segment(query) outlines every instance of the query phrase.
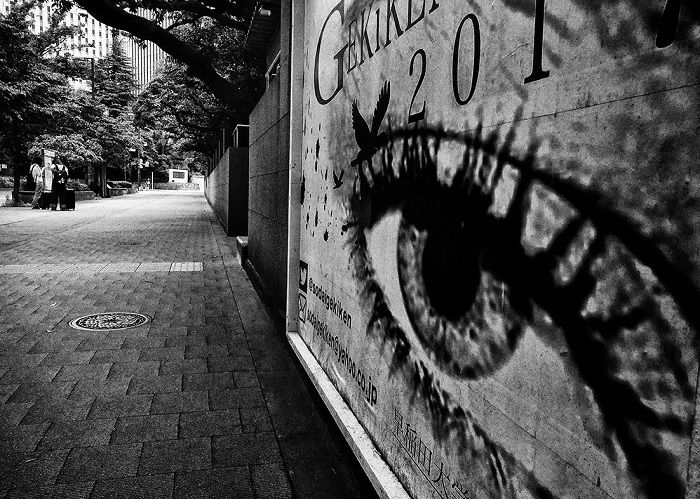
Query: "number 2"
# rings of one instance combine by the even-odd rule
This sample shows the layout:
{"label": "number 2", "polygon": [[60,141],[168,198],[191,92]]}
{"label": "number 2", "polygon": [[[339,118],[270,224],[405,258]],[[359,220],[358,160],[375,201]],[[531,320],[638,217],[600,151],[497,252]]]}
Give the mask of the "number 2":
{"label": "number 2", "polygon": [[426,67],[426,55],[423,49],[418,49],[414,54],[410,62],[409,75],[412,76],[414,71],[414,63],[416,59],[416,56],[420,55],[421,59],[421,71],[419,79],[409,106],[409,110],[408,123],[412,123],[420,121],[425,118],[425,100],[421,110],[415,113],[411,113],[415,99],[424,79]]}

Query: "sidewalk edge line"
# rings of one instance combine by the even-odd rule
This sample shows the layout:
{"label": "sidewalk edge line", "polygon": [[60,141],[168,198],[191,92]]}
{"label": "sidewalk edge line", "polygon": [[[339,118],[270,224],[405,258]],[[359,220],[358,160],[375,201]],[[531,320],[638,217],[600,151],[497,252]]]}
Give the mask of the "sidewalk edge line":
{"label": "sidewalk edge line", "polygon": [[287,332],[286,336],[293,350],[326,406],[372,484],[379,497],[386,499],[410,499],[408,494],[396,476],[381,456],[367,433],[323,370],[298,333]]}

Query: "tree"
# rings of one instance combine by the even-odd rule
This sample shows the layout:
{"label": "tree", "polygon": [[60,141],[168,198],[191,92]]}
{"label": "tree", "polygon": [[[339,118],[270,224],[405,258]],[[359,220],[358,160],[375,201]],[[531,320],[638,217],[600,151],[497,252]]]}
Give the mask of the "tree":
{"label": "tree", "polygon": [[51,28],[40,35],[31,34],[28,23],[28,13],[38,2],[27,2],[23,4],[15,4],[7,16],[0,16],[0,148],[12,162],[14,171],[13,200],[18,203],[21,176],[27,169],[27,150],[29,142],[38,136],[49,132],[68,133],[76,126],[80,126],[81,106],[79,101],[74,99],[66,77],[56,70],[52,60],[42,56],[71,34],[72,30],[61,26],[59,17],[55,14],[51,20]]}
{"label": "tree", "polygon": [[[231,130],[238,123],[247,123],[247,112],[218,100],[200,80],[192,76],[185,65],[169,57],[156,77],[139,96],[133,107],[136,127],[160,133],[156,140],[161,144],[163,139],[167,140],[171,154],[189,159],[188,164],[192,171],[204,171],[209,155],[220,139],[222,128]],[[224,72],[240,94],[249,96],[252,104],[264,88],[262,74],[256,61],[251,61],[244,51],[244,33],[228,29],[222,30],[212,21],[204,19],[178,28],[179,36],[190,43],[202,47]],[[162,150],[154,162],[161,165],[165,160]]]}
{"label": "tree", "polygon": [[182,65],[169,61],[165,67],[139,96],[134,106],[135,123],[138,127],[154,130],[161,130],[171,137],[177,137],[179,142],[178,147],[179,151],[195,151],[207,154],[215,147],[220,137],[222,128],[232,128],[236,124],[247,121],[247,117],[223,105],[212,95],[208,92],[202,83],[186,74],[186,70]]}
{"label": "tree", "polygon": [[129,112],[130,107],[135,99],[134,95],[136,87],[130,60],[124,52],[120,36],[115,32],[110,54],[96,63],[94,79],[95,83],[95,98],[108,109],[109,116],[116,117]]}
{"label": "tree", "polygon": [[102,116],[94,122],[92,127],[86,131],[86,135],[98,142],[102,149],[102,160],[108,168],[125,170],[129,167],[131,160],[129,150],[142,142],[139,132],[134,127],[131,106],[134,101],[136,84],[134,80],[130,61],[124,51],[119,34],[115,33],[110,54],[96,63],[94,77],[95,99],[102,108]]}

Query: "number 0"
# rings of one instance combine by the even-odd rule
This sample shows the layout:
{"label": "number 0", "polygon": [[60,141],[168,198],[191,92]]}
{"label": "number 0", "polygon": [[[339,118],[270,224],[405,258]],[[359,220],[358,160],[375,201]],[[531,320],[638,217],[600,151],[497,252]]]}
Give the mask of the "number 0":
{"label": "number 0", "polygon": [[[466,105],[471,99],[475,91],[479,75],[480,57],[480,31],[478,18],[472,13],[464,18],[459,25],[457,32],[453,49],[452,80],[453,90],[454,96],[459,105]],[[468,95],[465,100],[460,95],[458,78],[459,60],[459,52],[461,35],[464,24],[467,20],[471,20],[473,26],[474,40],[473,51],[474,51],[471,83],[471,87]]]}

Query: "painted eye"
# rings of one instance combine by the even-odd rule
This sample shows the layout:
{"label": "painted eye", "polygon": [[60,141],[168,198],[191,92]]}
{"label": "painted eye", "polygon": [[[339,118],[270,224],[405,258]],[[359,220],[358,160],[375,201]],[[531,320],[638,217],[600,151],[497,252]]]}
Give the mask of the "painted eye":
{"label": "painted eye", "polygon": [[[527,310],[527,301],[507,284],[483,268],[484,253],[491,246],[492,216],[489,212],[490,199],[479,191],[460,191],[450,188],[447,181],[429,181],[425,178],[410,200],[385,216],[374,225],[371,233],[380,232],[381,236],[370,236],[370,256],[395,314],[402,318],[402,326],[413,331],[430,357],[443,370],[453,375],[473,379],[492,373],[510,357],[522,332],[524,320],[522,313]],[[454,150],[440,155],[447,163]],[[394,257],[390,269],[384,269]]]}
{"label": "painted eye", "polygon": [[[617,484],[630,495],[679,496],[684,489],[683,468],[694,415],[694,386],[698,365],[697,332],[700,328],[697,307],[700,291],[660,248],[600,196],[534,167],[535,149],[522,159],[509,154],[509,136],[497,147],[495,136],[483,138],[480,133],[460,134],[437,129],[392,131],[367,174],[360,169],[358,186],[349,203],[351,262],[364,304],[371,312],[366,333],[393,347],[392,370],[402,372],[433,418],[437,428],[462,428],[463,446],[486,451],[471,464],[497,460],[532,491],[538,490],[538,479],[487,437],[475,444],[474,434],[484,435],[468,409],[460,405],[458,379],[525,378],[535,359],[560,363],[570,376],[553,379],[546,392],[572,388],[575,407],[567,407],[606,453],[610,464],[621,470]],[[500,481],[504,474],[491,471],[483,480]],[[548,399],[539,397],[540,411],[546,411]],[[614,441],[622,455],[609,445]]]}

